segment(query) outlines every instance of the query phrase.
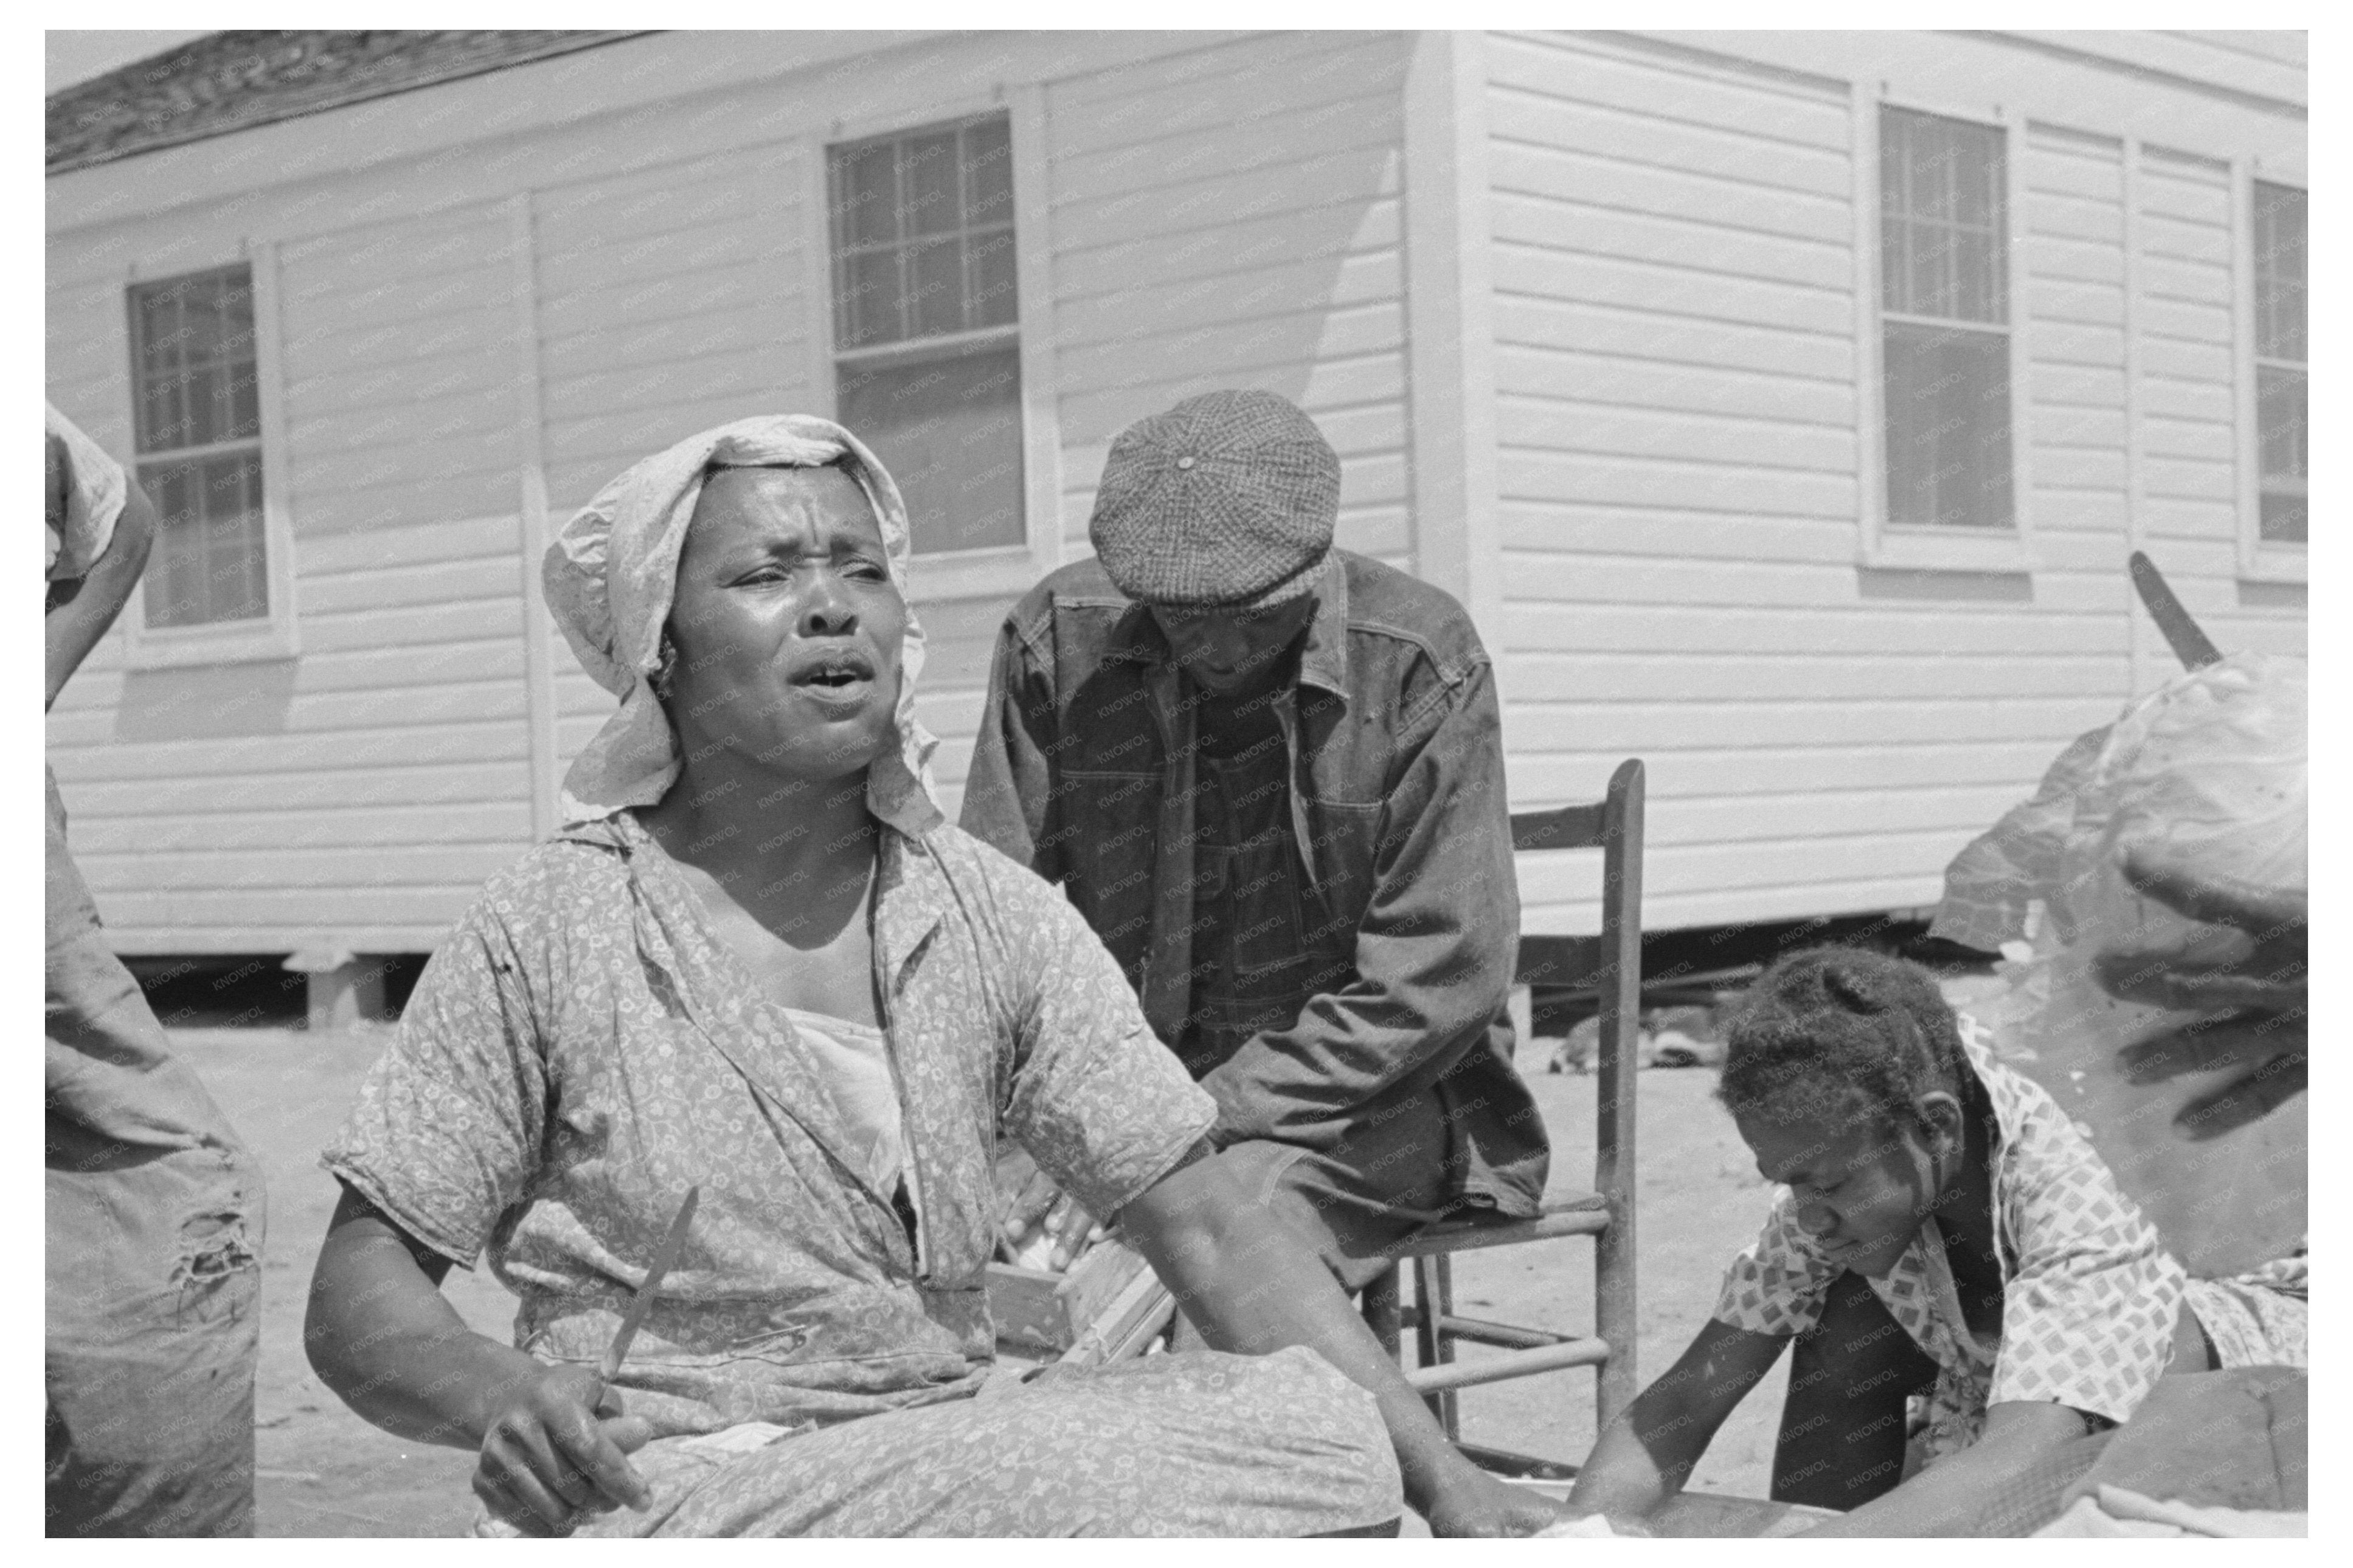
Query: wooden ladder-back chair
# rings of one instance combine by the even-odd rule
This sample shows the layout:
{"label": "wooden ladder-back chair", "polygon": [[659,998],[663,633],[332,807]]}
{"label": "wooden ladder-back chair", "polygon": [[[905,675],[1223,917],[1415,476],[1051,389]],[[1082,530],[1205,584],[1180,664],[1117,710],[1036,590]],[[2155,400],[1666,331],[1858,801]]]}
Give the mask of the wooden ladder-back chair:
{"label": "wooden ladder-back chair", "polygon": [[[1567,1464],[1460,1441],[1456,1390],[1573,1367],[1596,1367],[1597,1433],[1638,1393],[1636,1364],[1635,1096],[1641,994],[1641,926],[1644,773],[1639,758],[1617,767],[1603,800],[1511,816],[1515,852],[1600,848],[1603,854],[1602,930],[1598,937],[1525,935],[1519,943],[1514,983],[1550,990],[1593,991],[1599,1003],[1598,1122],[1593,1190],[1547,1200],[1533,1219],[1471,1217],[1439,1224],[1388,1251],[1397,1262],[1365,1292],[1365,1313],[1377,1336],[1401,1360],[1403,1328],[1413,1328],[1419,1364],[1406,1376],[1427,1398],[1447,1434],[1474,1461],[1501,1473],[1559,1479],[1575,1473]],[[1460,1315],[1453,1308],[1451,1258],[1457,1252],[1587,1235],[1596,1239],[1595,1329],[1591,1335],[1566,1335]],[[1505,1354],[1458,1363],[1454,1347],[1463,1342],[1501,1348]],[[1416,1303],[1402,1304],[1399,1263],[1412,1264]]]}

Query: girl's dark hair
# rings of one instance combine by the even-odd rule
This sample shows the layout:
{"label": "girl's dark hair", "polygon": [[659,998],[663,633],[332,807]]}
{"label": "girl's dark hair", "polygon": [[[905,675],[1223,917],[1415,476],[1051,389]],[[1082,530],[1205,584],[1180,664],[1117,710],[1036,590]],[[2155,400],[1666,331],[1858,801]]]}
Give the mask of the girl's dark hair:
{"label": "girl's dark hair", "polygon": [[1935,1089],[1961,1093],[1968,1081],[1956,1019],[1929,971],[1905,960],[1865,949],[1832,946],[1801,952],[1777,961],[1750,986],[1731,1024],[1718,1095],[1736,1114],[1770,1107],[1798,1111],[1839,1110],[1859,1098],[1874,1115],[1894,1125],[1918,1125],[1915,1098]]}

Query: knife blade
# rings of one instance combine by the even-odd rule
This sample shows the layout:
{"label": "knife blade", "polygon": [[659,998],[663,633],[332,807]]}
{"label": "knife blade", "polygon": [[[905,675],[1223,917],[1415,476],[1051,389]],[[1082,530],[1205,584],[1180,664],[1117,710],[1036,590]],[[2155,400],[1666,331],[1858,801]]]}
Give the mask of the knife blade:
{"label": "knife blade", "polygon": [[699,1199],[699,1184],[690,1187],[666,1233],[641,1283],[633,1295],[600,1366],[600,1378],[609,1384],[618,1373],[628,1348],[644,1321],[664,1279],[680,1256]]}
{"label": "knife blade", "polygon": [[2170,589],[2151,560],[2143,552],[2134,551],[2128,558],[2128,568],[2137,593],[2174,654],[2188,670],[2195,670],[2220,661],[2223,656],[2205,635]]}

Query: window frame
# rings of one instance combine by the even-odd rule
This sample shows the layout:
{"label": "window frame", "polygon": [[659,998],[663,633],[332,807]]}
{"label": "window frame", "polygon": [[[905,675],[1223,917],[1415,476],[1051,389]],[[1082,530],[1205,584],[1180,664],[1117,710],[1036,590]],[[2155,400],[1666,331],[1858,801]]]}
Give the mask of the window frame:
{"label": "window frame", "polygon": [[920,604],[1019,595],[1061,563],[1061,456],[1054,374],[1050,217],[1043,88],[1034,82],[958,97],[913,100],[862,116],[836,120],[808,139],[803,166],[802,210],[813,216],[805,273],[807,310],[808,380],[828,417],[838,417],[837,368],[845,353],[836,348],[828,172],[831,151],[840,145],[1003,113],[1008,121],[1012,162],[1017,321],[1011,325],[846,351],[860,363],[938,357],[1009,340],[1018,346],[1020,379],[1019,433],[1023,462],[1023,540],[1018,543],[911,555],[910,595]]}
{"label": "window frame", "polygon": [[[2309,185],[2301,170],[2293,176],[2259,168],[2256,159],[2242,156],[2232,160],[2232,247],[2233,275],[2233,338],[2238,577],[2246,582],[2306,584],[2308,581],[2309,544],[2264,540],[2261,534],[2262,455],[2258,384],[2260,368],[2267,362],[2259,354],[2253,220],[2254,186],[2258,182],[2305,190],[2308,204]],[[2307,353],[2309,350],[2309,243],[2307,239]]]}
{"label": "window frame", "polygon": [[[2008,107],[1957,107],[1894,92],[1886,85],[1856,83],[1851,96],[1854,226],[1854,288],[1857,385],[1859,564],[1874,568],[2017,573],[2037,567],[2031,480],[2027,267],[2022,242],[2024,117]],[[1885,337],[1887,321],[1938,325],[1937,321],[1883,311],[1880,119],[1884,108],[1965,121],[2000,132],[2003,161],[2005,302],[2010,447],[2013,526],[2006,531],[1896,524],[1889,519]]]}
{"label": "window frame", "polygon": [[123,396],[124,429],[132,432],[126,469],[135,482],[140,464],[153,455],[137,452],[139,369],[132,357],[137,342],[132,291],[142,287],[246,266],[253,297],[259,457],[261,468],[264,564],[269,609],[266,617],[161,627],[147,624],[146,593],[152,571],[143,574],[117,623],[122,630],[127,668],[153,668],[278,660],[300,656],[299,618],[295,604],[292,536],[288,495],[286,414],[282,394],[282,338],[277,248],[273,241],[247,243],[237,255],[214,265],[147,274],[134,264],[124,278],[121,362],[128,368]]}

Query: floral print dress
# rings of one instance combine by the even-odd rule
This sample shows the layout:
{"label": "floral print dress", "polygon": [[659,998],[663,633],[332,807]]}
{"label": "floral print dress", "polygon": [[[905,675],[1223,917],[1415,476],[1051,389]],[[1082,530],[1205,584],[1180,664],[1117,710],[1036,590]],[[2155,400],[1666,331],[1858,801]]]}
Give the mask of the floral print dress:
{"label": "floral print dress", "polygon": [[[1398,1473],[1371,1398],[1314,1355],[1177,1357],[1087,1377],[997,1378],[982,1275],[995,1242],[994,1145],[1001,1130],[1093,1214],[1113,1215],[1172,1168],[1212,1122],[1215,1106],[1150,1034],[1122,973],[1070,904],[1031,874],[950,826],[884,831],[871,916],[877,992],[902,1098],[913,1230],[881,1190],[794,1026],[715,933],[679,868],[627,811],[570,827],[492,881],[433,960],[324,1164],[417,1238],[464,1267],[480,1253],[520,1300],[514,1342],[544,1361],[596,1363],[688,1185],[702,1188],[697,1220],[615,1384],[658,1436],[636,1459],[660,1500],[652,1513],[607,1515],[593,1532],[1129,1532],[1313,1531],[1377,1522],[1398,1513]],[[1082,1493],[1044,1485],[1023,1454],[1066,1478],[1099,1476]],[[997,1455],[948,1487],[955,1452]],[[1028,1410],[994,1436],[973,1426]]]}

